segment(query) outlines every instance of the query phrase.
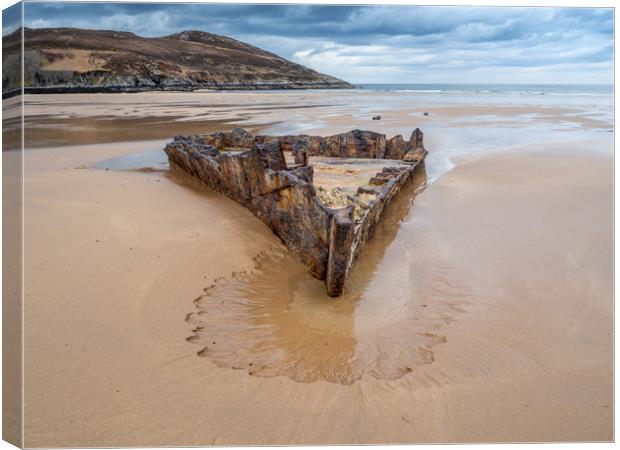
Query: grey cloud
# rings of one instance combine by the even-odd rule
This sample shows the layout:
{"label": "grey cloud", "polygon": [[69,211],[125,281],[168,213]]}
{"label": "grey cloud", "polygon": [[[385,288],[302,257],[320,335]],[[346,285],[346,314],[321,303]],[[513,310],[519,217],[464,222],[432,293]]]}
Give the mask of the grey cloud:
{"label": "grey cloud", "polygon": [[[560,65],[582,66],[583,79],[590,79],[594,82],[611,82],[613,69],[613,9],[606,8],[425,7],[405,6],[340,6],[227,4],[80,3],[46,2],[25,3],[25,26],[40,27],[73,26],[77,27],[131,31],[144,36],[162,36],[191,28],[231,36],[328,73],[353,81],[396,82],[405,72],[416,79],[406,81],[415,82],[432,76],[460,81],[467,71],[479,78],[487,70],[508,72],[515,68],[528,69],[527,77],[538,70],[541,81]],[[460,73],[454,72],[454,67],[459,67]]]}

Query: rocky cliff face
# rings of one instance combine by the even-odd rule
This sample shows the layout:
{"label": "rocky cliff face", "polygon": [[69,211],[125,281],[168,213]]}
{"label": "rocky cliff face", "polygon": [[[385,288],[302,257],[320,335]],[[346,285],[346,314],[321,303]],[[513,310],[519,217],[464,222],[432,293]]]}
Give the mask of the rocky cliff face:
{"label": "rocky cliff face", "polygon": [[[236,129],[229,133],[216,133],[201,136],[177,137],[164,148],[171,163],[199,179],[209,186],[245,206],[273,230],[289,249],[297,255],[315,277],[325,281],[327,293],[331,296],[338,296],[342,293],[350,270],[364,244],[381,218],[385,208],[411,178],[415,170],[424,170],[423,161],[427,153],[423,146],[422,133],[416,128],[409,143],[400,138],[395,141],[393,152],[408,158],[409,163],[397,163],[392,167],[386,167],[369,180],[367,185],[359,187],[355,195],[350,196],[337,189],[327,192],[317,192],[313,182],[313,167],[308,164],[309,140],[316,144],[314,148],[324,148],[318,143],[327,142],[330,155],[360,158],[384,157],[387,146],[385,135],[367,131],[356,130],[326,138],[303,136],[274,137],[253,135],[242,129]],[[283,153],[286,148],[295,152],[295,164],[288,165]]]}
{"label": "rocky cliff face", "polygon": [[[352,88],[349,83],[289,61],[274,54],[230,38],[200,31],[189,31],[158,38],[146,38],[125,32],[63,28],[48,28],[34,29],[24,28],[24,84],[27,92],[124,92],[154,90],[192,90],[202,88],[225,89],[324,88]],[[3,38],[3,95],[20,88],[21,82],[20,67],[21,29]]]}

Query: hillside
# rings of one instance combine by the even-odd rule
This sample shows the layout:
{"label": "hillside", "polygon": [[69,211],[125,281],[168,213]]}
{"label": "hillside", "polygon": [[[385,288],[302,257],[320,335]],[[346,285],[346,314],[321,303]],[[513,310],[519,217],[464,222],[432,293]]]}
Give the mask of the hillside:
{"label": "hillside", "polygon": [[[350,84],[341,80],[315,71],[248,44],[227,37],[199,31],[186,31],[168,36],[155,38],[146,38],[127,32],[65,28],[32,29],[24,28],[25,54],[25,86],[27,92],[124,92],[154,90],[191,90],[203,88],[219,89],[328,88],[352,88]],[[20,29],[3,38],[3,96],[20,87],[19,70]]]}

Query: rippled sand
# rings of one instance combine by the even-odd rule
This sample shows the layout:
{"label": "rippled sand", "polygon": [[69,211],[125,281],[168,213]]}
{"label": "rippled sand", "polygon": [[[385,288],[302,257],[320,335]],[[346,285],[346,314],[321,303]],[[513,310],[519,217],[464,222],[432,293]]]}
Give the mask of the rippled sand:
{"label": "rippled sand", "polygon": [[[468,303],[468,295],[457,286],[446,288],[448,283],[442,273],[450,270],[446,267],[402,277],[396,260],[391,259],[392,283],[381,283],[381,290],[369,288],[387,247],[395,237],[402,219],[408,215],[416,190],[424,186],[425,178],[421,173],[417,178],[389,208],[388,215],[375,232],[375,237],[364,250],[363,255],[357,262],[342,296],[335,300],[325,294],[324,289],[290,253],[280,248],[270,248],[256,257],[254,267],[248,271],[238,272],[217,280],[195,301],[198,311],[189,315],[187,320],[193,327],[194,335],[187,340],[200,346],[198,355],[208,357],[221,367],[244,369],[251,375],[266,377],[285,376],[300,382],[328,381],[333,383],[352,384],[366,375],[379,379],[396,379],[413,371],[417,365],[433,363],[434,346],[447,340],[440,330]],[[435,301],[419,301],[423,298],[432,298],[436,291],[447,294]],[[424,297],[418,294],[426,287]],[[432,283],[420,283],[425,278]]]}
{"label": "rippled sand", "polygon": [[[322,282],[313,279],[261,222],[245,209],[166,166],[159,152],[165,140],[107,143],[114,136],[92,137],[93,144],[32,149],[26,153],[26,446],[193,445],[611,440],[612,436],[612,194],[611,134],[605,128],[574,126],[544,134],[538,131],[553,124],[510,115],[529,133],[530,145],[520,146],[528,133],[500,135],[503,152],[477,146],[495,140],[497,129],[480,123],[464,127],[440,127],[431,117],[425,132],[431,154],[426,164],[429,178],[417,180],[390,208],[390,213],[360,256],[343,297],[326,299]],[[355,124],[334,119],[328,127],[339,131]],[[297,107],[313,117],[318,110],[301,102]],[[264,102],[267,94],[255,94],[251,102]],[[59,96],[36,108],[52,108]],[[456,167],[447,173],[443,155]],[[415,125],[408,115],[398,127]],[[291,120],[292,125],[305,123],[302,117]],[[61,96],[69,105],[76,96]]]}

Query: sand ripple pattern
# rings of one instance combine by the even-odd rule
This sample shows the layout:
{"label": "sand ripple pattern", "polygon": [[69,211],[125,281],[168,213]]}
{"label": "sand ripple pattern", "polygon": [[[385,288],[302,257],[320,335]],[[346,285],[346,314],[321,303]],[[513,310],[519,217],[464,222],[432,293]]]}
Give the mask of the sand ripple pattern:
{"label": "sand ripple pattern", "polygon": [[415,371],[417,367],[434,362],[434,347],[446,341],[446,330],[459,315],[465,313],[471,297],[463,279],[437,248],[432,248],[422,240],[413,238],[411,229],[403,219],[410,215],[414,197],[425,184],[413,182],[411,188],[391,204],[390,209],[361,254],[350,275],[343,295],[336,299],[325,296],[324,282],[314,279],[298,261],[282,246],[268,249],[255,258],[253,269],[216,280],[194,302],[197,310],[186,315],[194,333],[186,340],[199,346],[198,355],[209,358],[219,366],[248,371],[249,375],[266,377],[285,376],[299,382],[325,381],[342,384],[352,384],[366,376],[382,379],[396,379]]}
{"label": "sand ripple pattern", "polygon": [[[251,375],[267,377],[284,376],[300,382],[328,381],[334,383],[351,384],[367,375],[379,379],[396,379],[415,370],[417,366],[434,362],[434,346],[447,341],[443,331],[468,302],[445,278],[445,267],[429,286],[428,302],[403,302],[403,297],[396,295],[392,300],[372,289],[360,290],[366,283],[353,274],[346,293],[339,299],[326,298],[323,284],[313,278],[284,250],[271,250],[256,257],[254,270],[234,273],[230,277],[216,280],[195,303],[198,311],[188,315],[187,320],[193,327],[193,335],[187,340],[200,346],[199,356],[208,357],[219,366],[245,370]],[[384,293],[392,296],[399,287],[392,286]]]}

